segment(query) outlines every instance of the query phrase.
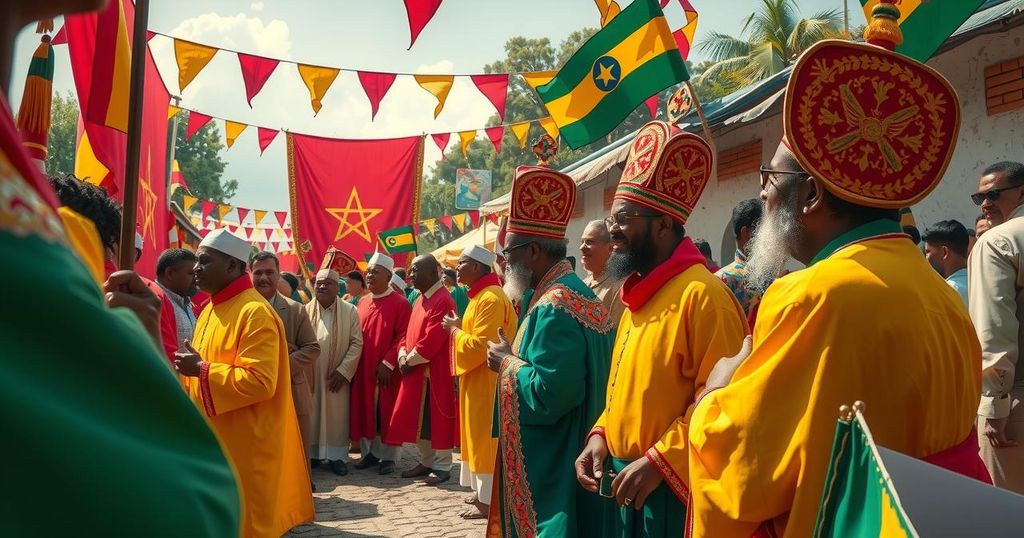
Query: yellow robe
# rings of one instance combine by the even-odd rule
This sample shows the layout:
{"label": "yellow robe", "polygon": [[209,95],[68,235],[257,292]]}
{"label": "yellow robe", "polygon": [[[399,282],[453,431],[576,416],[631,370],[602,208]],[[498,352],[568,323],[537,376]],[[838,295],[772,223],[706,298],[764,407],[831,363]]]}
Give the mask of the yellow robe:
{"label": "yellow robe", "polygon": [[688,417],[696,396],[703,388],[710,371],[720,358],[737,354],[747,333],[747,325],[740,306],[728,288],[702,264],[692,266],[667,281],[636,313],[627,308],[620,321],[612,351],[612,365],[608,383],[605,410],[594,427],[602,430],[612,457],[633,460],[647,456],[658,469],[669,488],[685,503],[687,495],[687,439]]}
{"label": "yellow robe", "polygon": [[810,537],[819,507],[840,406],[859,400],[866,402],[866,418],[877,444],[920,459],[961,443],[971,431],[980,395],[981,352],[972,324],[959,296],[928,264],[915,245],[905,237],[876,222],[841,237],[818,256],[826,258],[776,281],[763,297],[753,335],[753,352],[735,373],[730,385],[707,394],[694,408],[690,431],[690,473],[693,497],[690,507],[694,536],[749,538],[766,520],[777,536]]}
{"label": "yellow robe", "polygon": [[237,473],[243,501],[242,537],[279,537],[296,525],[313,520],[314,514],[308,469],[296,416],[292,402],[288,351],[282,322],[269,303],[252,288],[248,275],[244,275],[212,298],[198,318],[193,343],[205,363],[200,376],[185,378],[188,392],[193,401],[207,417]]}
{"label": "yellow robe", "polygon": [[452,355],[453,373],[459,377],[460,444],[464,460],[473,473],[484,474],[493,473],[497,449],[497,440],[492,434],[492,420],[497,374],[488,368],[486,362],[487,342],[498,342],[497,330],[500,326],[510,339],[515,335],[518,322],[517,314],[500,286],[492,285],[485,288],[471,298],[462,321],[462,329],[456,332],[452,340],[453,351]]}

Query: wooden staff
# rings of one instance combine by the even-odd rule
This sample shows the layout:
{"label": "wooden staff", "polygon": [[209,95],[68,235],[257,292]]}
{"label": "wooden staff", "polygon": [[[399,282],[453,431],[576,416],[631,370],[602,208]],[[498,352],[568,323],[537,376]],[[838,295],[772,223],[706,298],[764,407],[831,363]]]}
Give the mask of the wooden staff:
{"label": "wooden staff", "polygon": [[136,228],[136,219],[138,192],[140,154],[144,91],[149,0],[136,0],[135,8],[131,63],[126,159],[120,240],[119,268],[123,270],[133,270],[135,259],[134,243]]}
{"label": "wooden staff", "polygon": [[691,82],[688,79],[685,83],[692,98],[699,118],[709,145],[711,145],[713,150],[716,149],[710,126],[708,124],[695,89]]}

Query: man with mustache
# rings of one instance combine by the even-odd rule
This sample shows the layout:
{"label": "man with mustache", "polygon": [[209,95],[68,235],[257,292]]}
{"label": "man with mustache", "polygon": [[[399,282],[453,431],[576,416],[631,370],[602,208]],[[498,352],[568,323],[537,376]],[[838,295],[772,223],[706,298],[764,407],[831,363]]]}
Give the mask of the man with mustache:
{"label": "man with mustache", "polygon": [[686,437],[689,411],[717,360],[739,350],[747,329],[742,308],[725,284],[710,272],[705,257],[685,234],[684,225],[709,179],[714,161],[710,147],[699,136],[680,132],[667,123],[654,121],[644,126],[633,141],[608,219],[614,248],[608,269],[614,278],[626,278],[620,295],[627,308],[618,324],[604,409],[576,463],[577,479],[589,495],[613,497],[619,508],[612,518],[612,536],[682,536],[688,498]]}
{"label": "man with mustache", "polygon": [[898,35],[896,7],[884,1],[875,8],[865,44],[835,40],[819,42],[802,55],[794,67],[786,90],[783,139],[769,165],[760,171],[764,217],[754,237],[748,274],[757,283],[774,278],[790,255],[808,267],[775,280],[763,296],[752,338],[738,355],[718,362],[692,414],[689,431],[690,526],[694,537],[812,536],[821,500],[828,497],[826,479],[839,407],[859,400],[866,403],[865,416],[877,444],[978,479],[988,479],[978,454],[974,421],[980,394],[981,351],[970,320],[957,293],[931,268],[916,245],[901,231],[899,210],[927,196],[941,180],[959,132],[959,101],[952,87],[936,70],[876,45],[895,46],[884,37]]}
{"label": "man with mustache", "polygon": [[607,309],[588,286],[573,271],[566,257],[566,229],[575,204],[576,186],[570,177],[547,168],[520,166],[513,181],[506,247],[503,253],[507,261],[505,291],[510,296],[521,296],[523,316],[512,344],[499,328],[499,342],[489,343],[488,366],[498,373],[496,414],[493,423],[499,434],[495,490],[499,496],[491,506],[488,536],[556,536],[560,537],[597,536],[604,530],[601,499],[578,488],[574,480],[573,460],[603,406],[610,352],[612,327]]}

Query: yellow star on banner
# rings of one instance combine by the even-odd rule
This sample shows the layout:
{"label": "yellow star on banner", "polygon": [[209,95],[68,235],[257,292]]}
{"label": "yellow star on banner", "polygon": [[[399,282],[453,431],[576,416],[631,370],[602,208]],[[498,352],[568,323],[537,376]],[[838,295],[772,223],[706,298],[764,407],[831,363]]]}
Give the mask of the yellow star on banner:
{"label": "yellow star on banner", "polygon": [[596,77],[597,79],[602,81],[604,87],[608,86],[610,81],[618,80],[612,73],[613,65],[608,65],[600,64],[598,65],[600,72]]}
{"label": "yellow star on banner", "polygon": [[[326,211],[340,222],[334,241],[340,240],[354,232],[368,242],[372,241],[368,226],[370,220],[379,214],[384,210],[374,208],[364,209],[360,200],[357,190],[353,187],[345,207],[343,208],[325,208]],[[354,223],[349,221],[349,214],[355,214],[358,220]]]}
{"label": "yellow star on banner", "polygon": [[142,235],[144,239],[149,239],[149,243],[154,247],[156,246],[154,217],[157,201],[157,197],[153,191],[149,181],[152,174],[152,168],[151,149],[147,151],[147,173],[145,177],[140,176],[139,185],[141,189],[142,215]]}

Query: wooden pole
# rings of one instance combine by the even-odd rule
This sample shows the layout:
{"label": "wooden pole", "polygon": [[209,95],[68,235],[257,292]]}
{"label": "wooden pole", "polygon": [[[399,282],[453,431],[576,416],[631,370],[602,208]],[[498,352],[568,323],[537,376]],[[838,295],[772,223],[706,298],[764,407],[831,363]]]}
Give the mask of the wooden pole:
{"label": "wooden pole", "polygon": [[133,270],[135,259],[134,241],[136,229],[136,212],[137,208],[142,121],[143,113],[145,63],[146,55],[149,0],[136,0],[135,7],[131,62],[126,159],[120,240],[119,268],[123,270]]}
{"label": "wooden pole", "polygon": [[716,149],[711,130],[708,124],[698,97],[696,91],[691,82],[688,79],[685,83],[687,86],[693,100],[699,118],[706,136],[707,141],[714,151]]}

